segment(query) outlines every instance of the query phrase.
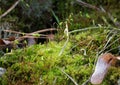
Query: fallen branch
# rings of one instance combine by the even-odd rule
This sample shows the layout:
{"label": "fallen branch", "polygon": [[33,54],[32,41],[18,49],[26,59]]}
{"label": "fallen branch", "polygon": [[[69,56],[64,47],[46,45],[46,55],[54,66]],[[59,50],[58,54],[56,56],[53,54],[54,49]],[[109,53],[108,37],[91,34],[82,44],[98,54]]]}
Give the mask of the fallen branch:
{"label": "fallen branch", "polygon": [[[24,33],[10,30],[4,30],[2,31],[7,32],[21,35],[23,37],[18,37],[17,41],[18,40],[20,39],[21,42],[21,39],[30,38],[42,38],[46,39],[44,38],[49,39],[50,37],[49,36],[51,35],[40,34],[41,33],[49,31],[53,31],[58,29],[54,28],[49,28],[47,29],[40,30],[30,33]],[[39,36],[38,37],[33,34],[37,34],[41,35]]]}
{"label": "fallen branch", "polygon": [[[13,34],[18,34],[23,36],[28,35],[30,36],[31,35],[32,37],[33,33],[24,33],[15,31],[9,30],[3,30],[4,32],[15,33]],[[39,35],[42,36],[46,36],[48,35],[42,34]],[[36,34],[37,34],[37,33],[36,32]]]}
{"label": "fallen branch", "polygon": [[56,31],[54,30],[58,31],[57,30],[56,28],[50,28],[46,29],[40,30],[30,33],[28,33],[28,35],[37,34],[37,33],[41,33],[49,31]]}
{"label": "fallen branch", "polygon": [[40,37],[34,36],[23,36],[21,37],[20,37],[15,40],[20,41],[21,41],[27,38],[38,38],[49,39],[49,37],[43,37],[45,36]]}
{"label": "fallen branch", "polygon": [[[25,35],[31,35],[41,33],[49,31],[54,31],[58,29],[55,28],[49,28],[41,30],[40,30],[30,33],[24,33],[11,30],[3,30],[4,32],[8,32],[16,34]],[[45,35],[41,34],[42,35],[44,36]]]}
{"label": "fallen branch", "polygon": [[[40,34],[40,33],[49,31],[58,30],[55,28],[49,28],[51,29],[46,29],[40,30],[30,33],[24,33],[10,30],[3,30],[4,32],[8,32],[16,34],[20,34],[18,35],[20,36],[15,39],[11,41],[10,38],[2,39],[1,38],[1,42],[2,44],[0,46],[0,50],[3,49],[10,48],[10,49],[14,48],[14,45],[16,45],[20,43],[24,45],[25,44],[20,42],[27,39],[28,43],[32,44],[30,43],[32,43],[33,46],[34,41],[36,43],[35,39],[37,38],[38,39],[39,38],[40,40],[40,38],[48,40],[53,40],[54,38],[54,34],[45,34],[47,35],[43,34]],[[3,43],[4,45],[3,47],[2,45]],[[6,44],[7,43],[9,44]]]}
{"label": "fallen branch", "polygon": [[24,33],[11,30],[2,30],[3,32],[7,32],[16,34],[23,35],[27,33]]}
{"label": "fallen branch", "polygon": [[21,0],[19,0],[15,2],[7,11],[0,16],[0,19],[4,17],[9,13],[17,6],[20,1]]}

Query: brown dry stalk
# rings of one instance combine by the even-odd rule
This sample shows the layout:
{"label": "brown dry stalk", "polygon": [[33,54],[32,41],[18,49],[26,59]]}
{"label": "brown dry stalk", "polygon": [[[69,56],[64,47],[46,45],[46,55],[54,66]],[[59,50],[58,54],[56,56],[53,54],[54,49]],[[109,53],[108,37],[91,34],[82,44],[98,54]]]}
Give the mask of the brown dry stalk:
{"label": "brown dry stalk", "polygon": [[[10,32],[15,34],[26,35],[31,35],[39,33],[41,33],[49,31],[54,31],[58,29],[54,28],[48,28],[46,29],[40,30],[30,33],[24,33],[11,30],[2,30],[5,32]],[[40,34],[44,36],[46,35],[42,34]]]}

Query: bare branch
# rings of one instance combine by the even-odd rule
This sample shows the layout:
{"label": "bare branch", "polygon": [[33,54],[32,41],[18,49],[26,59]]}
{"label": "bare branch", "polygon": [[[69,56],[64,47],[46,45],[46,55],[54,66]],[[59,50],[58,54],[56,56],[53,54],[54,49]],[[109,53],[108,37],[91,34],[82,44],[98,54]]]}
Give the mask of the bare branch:
{"label": "bare branch", "polygon": [[46,32],[49,31],[54,31],[58,29],[55,28],[50,28],[46,29],[40,30],[27,34],[29,35],[33,34]]}
{"label": "bare branch", "polygon": [[[2,30],[5,32],[10,32],[16,34],[22,35],[25,36],[23,35],[32,36],[34,34],[43,33],[44,32],[58,30],[55,28],[49,28],[41,30],[40,30],[30,33],[24,33],[11,30]],[[46,36],[48,35],[40,34],[42,36]]]}
{"label": "bare branch", "polygon": [[[25,34],[29,35],[39,33],[43,33],[44,32],[58,30],[55,28],[48,28],[46,29],[40,30],[30,33],[25,33]],[[20,32],[9,30],[4,30],[2,31],[9,32],[17,34],[24,34],[21,32]]]}
{"label": "bare branch", "polygon": [[8,32],[16,34],[23,35],[24,33],[11,30],[3,30],[1,31]]}
{"label": "bare branch", "polygon": [[[51,40],[55,37],[54,36],[53,34],[48,34],[44,35],[46,34],[41,34],[40,33],[49,31],[58,30],[55,28],[49,28],[47,29],[40,30],[30,33],[24,33],[10,30],[2,30],[5,32],[10,32],[15,34],[19,34],[20,36],[14,40],[12,41],[10,41],[7,39],[5,40],[8,40],[9,42],[10,47],[11,45],[11,49],[13,47],[14,41],[21,42],[22,40],[29,39],[41,38]],[[1,46],[0,44],[1,49],[0,47],[0,51],[2,49],[6,49],[8,46],[7,45]],[[40,34],[41,35],[34,35],[36,34]],[[0,40],[4,41],[2,39]],[[3,43],[4,43],[5,42],[3,42]]]}
{"label": "bare branch", "polygon": [[[32,33],[24,33],[11,30],[3,30],[4,32],[8,32],[16,34],[23,35],[23,36],[26,35],[32,36],[34,34]],[[48,35],[40,34],[40,36],[46,36]],[[36,34],[38,33],[33,33]]]}
{"label": "bare branch", "polygon": [[16,7],[20,1],[21,0],[19,0],[15,2],[7,11],[0,16],[0,19],[4,17]]}

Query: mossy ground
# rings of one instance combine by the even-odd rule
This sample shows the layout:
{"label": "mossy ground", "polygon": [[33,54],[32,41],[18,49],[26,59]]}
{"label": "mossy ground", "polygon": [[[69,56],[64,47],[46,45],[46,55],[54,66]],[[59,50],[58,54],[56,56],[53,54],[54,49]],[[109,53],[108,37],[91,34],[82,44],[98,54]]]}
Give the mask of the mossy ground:
{"label": "mossy ground", "polygon": [[[106,37],[110,30],[108,29],[98,28],[100,29],[94,30],[89,30],[77,33],[78,34],[70,34],[70,38],[68,43],[61,56],[58,56],[65,42],[65,38],[61,41],[50,41],[49,43],[45,44],[41,44],[35,45],[21,49],[14,50],[10,53],[5,55],[5,56],[0,57],[0,66],[7,69],[7,71],[0,79],[0,84],[3,85],[50,85],[74,85],[72,81],[59,69],[61,69],[65,72],[70,76],[80,85],[88,79],[91,75],[93,71],[94,63],[96,56],[97,51],[101,50],[106,43],[107,41]],[[120,75],[119,67],[112,67],[109,71],[109,72],[103,82],[102,85],[115,85],[117,82]],[[86,56],[84,53],[81,49],[87,50],[86,51]],[[89,85],[91,85],[90,82]]]}
{"label": "mossy ground", "polygon": [[[110,42],[107,44],[111,44],[111,46],[107,48],[104,52],[109,50],[114,54],[118,55],[118,48],[120,43],[118,38],[120,37],[119,29],[112,27],[113,25],[108,16],[87,8],[85,8],[79,5],[72,0],[65,0],[63,1],[53,0],[53,11],[54,12],[49,15],[50,18],[46,17],[48,15],[43,14],[42,17],[42,21],[41,18],[36,20],[35,17],[25,17],[20,10],[16,10],[20,8],[18,7],[22,7],[25,5],[30,5],[27,3],[23,3],[23,5],[16,7],[16,9],[10,13],[4,18],[3,17],[1,21],[0,19],[0,23],[4,23],[7,22],[13,25],[10,28],[8,25],[8,28],[16,30],[21,30],[25,32],[32,31],[34,31],[41,28],[47,27],[47,25],[54,27],[55,23],[53,24],[48,23],[51,17],[54,17],[59,25],[60,26],[55,26],[59,28],[59,32],[55,35],[55,41],[51,41],[45,44],[41,44],[35,45],[21,49],[14,50],[10,53],[8,55],[8,53],[3,56],[0,55],[0,67],[6,68],[7,70],[5,74],[0,79],[0,85],[74,85],[72,81],[59,69],[61,69],[65,72],[70,76],[80,85],[86,81],[91,75],[93,71],[94,64],[96,57],[97,52],[100,52],[104,47],[108,40],[111,38]],[[118,17],[113,20],[119,20],[119,6],[120,8],[118,1],[112,0],[103,1],[83,0],[98,7],[100,5],[113,15],[113,17]],[[100,85],[116,85],[118,80],[120,77],[120,67],[111,67],[109,71],[102,84]],[[94,29],[90,29],[83,31],[78,31],[74,33],[70,33],[69,37],[70,37],[66,47],[61,56],[58,55],[63,47],[63,46],[66,41],[66,37],[63,37],[63,31],[65,27],[65,22],[69,23],[68,24],[69,31],[77,30],[82,28],[84,27],[88,27],[88,29],[91,25],[93,28],[97,26],[98,27]],[[14,0],[6,1],[8,2],[7,4],[5,0],[2,0],[2,9],[0,10],[0,14],[2,14],[12,5]],[[40,10],[35,10],[35,13],[31,12],[32,14],[33,15],[38,14]],[[25,11],[28,16],[29,12]],[[113,43],[117,38],[117,42]],[[51,15],[55,13],[57,15]],[[46,7],[46,3],[44,8]],[[89,85],[91,85],[90,82]],[[115,48],[117,49],[112,49]]]}

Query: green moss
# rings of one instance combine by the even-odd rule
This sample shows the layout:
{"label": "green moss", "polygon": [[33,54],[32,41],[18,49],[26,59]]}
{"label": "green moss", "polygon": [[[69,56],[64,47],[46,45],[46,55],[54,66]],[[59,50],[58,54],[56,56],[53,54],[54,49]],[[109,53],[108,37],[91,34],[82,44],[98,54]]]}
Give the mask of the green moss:
{"label": "green moss", "polygon": [[[0,66],[6,68],[7,70],[6,74],[1,77],[0,80],[0,84],[3,85],[9,84],[10,85],[22,84],[23,85],[29,84],[30,85],[37,85],[41,83],[41,84],[46,85],[51,85],[54,83],[57,85],[65,85],[70,84],[68,85],[73,85],[73,82],[59,69],[64,69],[65,72],[69,75],[80,85],[87,80],[91,76],[92,72],[92,70],[96,54],[97,51],[102,49],[104,45],[105,45],[107,40],[106,37],[109,31],[109,29],[104,29],[100,28],[102,29],[93,30],[89,30],[75,34],[74,35],[70,34],[70,38],[68,43],[66,47],[61,56],[58,56],[65,42],[65,40],[63,40],[59,42],[52,41],[46,44],[40,44],[31,46],[23,49],[14,50],[9,54],[4,55],[6,56],[0,57]],[[111,85],[116,84],[117,81],[120,75],[119,76],[120,69],[115,67],[109,70],[109,72],[104,80],[102,84],[105,85]],[[86,50],[86,55],[84,55],[83,51],[79,50],[83,48]],[[114,43],[116,44],[111,47],[113,47],[117,46],[118,43]]]}

